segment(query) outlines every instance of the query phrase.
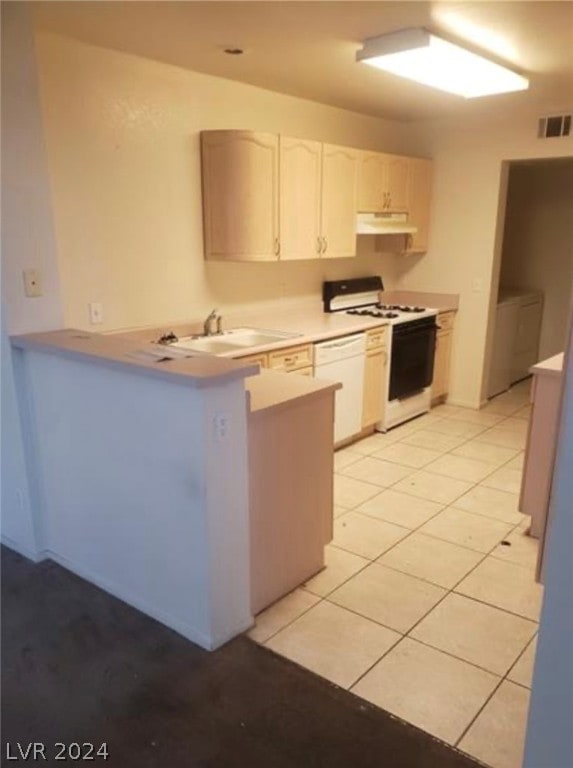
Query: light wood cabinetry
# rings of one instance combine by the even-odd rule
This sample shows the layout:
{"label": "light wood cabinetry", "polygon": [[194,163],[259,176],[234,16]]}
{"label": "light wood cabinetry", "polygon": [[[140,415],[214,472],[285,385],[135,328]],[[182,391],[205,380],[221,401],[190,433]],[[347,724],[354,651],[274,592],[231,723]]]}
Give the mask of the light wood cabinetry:
{"label": "light wood cabinetry", "polygon": [[434,360],[434,372],[431,392],[432,400],[432,404],[445,399],[449,390],[449,381],[450,363],[453,337],[454,317],[455,313],[451,311],[439,313],[437,319],[438,329],[436,337],[436,344]]}
{"label": "light wood cabinetry", "polygon": [[313,376],[313,344],[304,344],[268,352],[242,356],[239,359],[243,362],[258,363],[261,367],[284,372],[293,372],[300,375]]}
{"label": "light wood cabinetry", "polygon": [[358,151],[347,147],[323,144],[322,165],[321,228],[322,245],[321,256],[326,258],[351,257],[356,255],[356,201],[358,178]]}
{"label": "light wood cabinetry", "polygon": [[358,177],[358,151],[350,148],[256,132],[231,131],[206,131],[201,134],[205,255],[207,259],[248,261],[351,257],[356,255],[356,200]]}
{"label": "light wood cabinetry", "polygon": [[364,381],[362,421],[362,427],[367,428],[382,420],[386,398],[385,390],[387,381],[387,372],[388,352],[387,347],[388,327],[368,331],[366,337],[366,349]]}
{"label": "light wood cabinetry", "polygon": [[268,368],[269,366],[268,353],[258,353],[260,354],[247,355],[240,358],[241,362],[248,363],[259,364],[261,368]]}
{"label": "light wood cabinetry", "polygon": [[432,160],[417,158],[410,158],[409,163],[408,190],[408,200],[407,207],[409,214],[409,222],[417,228],[417,232],[410,235],[408,239],[407,248],[408,252],[426,252],[428,247],[431,198],[432,189],[433,165]]}
{"label": "light wood cabinetry", "polygon": [[201,133],[204,237],[205,258],[210,259],[245,261],[274,260],[278,257],[279,241],[279,143],[277,135],[265,133],[233,130],[229,131],[209,131]]}
{"label": "light wood cabinetry", "polygon": [[311,367],[313,363],[313,344],[307,344],[269,352],[268,354],[269,360],[269,368],[280,371],[288,372]]}
{"label": "light wood cabinetry", "polygon": [[409,194],[409,166],[410,158],[382,153],[361,151],[359,158],[358,211],[363,212],[402,212],[408,210]]}
{"label": "light wood cabinetry", "polygon": [[291,138],[280,136],[280,259],[285,260],[306,259],[319,256],[322,251],[321,228],[322,149],[322,143]]}
{"label": "light wood cabinetry", "polygon": [[368,151],[260,132],[233,130],[201,132],[204,238],[205,258],[210,260],[263,261],[348,257],[356,256],[356,212],[407,212],[410,221],[418,227],[418,232],[407,237],[406,251],[422,252],[427,249],[432,166],[431,161],[403,156]]}

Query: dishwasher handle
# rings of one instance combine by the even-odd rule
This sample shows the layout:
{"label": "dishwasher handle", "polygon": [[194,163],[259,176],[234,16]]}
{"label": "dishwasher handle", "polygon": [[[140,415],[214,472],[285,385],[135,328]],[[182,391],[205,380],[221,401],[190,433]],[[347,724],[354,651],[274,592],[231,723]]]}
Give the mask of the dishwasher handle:
{"label": "dishwasher handle", "polygon": [[355,355],[365,354],[366,348],[366,334],[361,333],[315,344],[315,365],[319,365],[323,362],[330,362],[334,360],[341,359]]}

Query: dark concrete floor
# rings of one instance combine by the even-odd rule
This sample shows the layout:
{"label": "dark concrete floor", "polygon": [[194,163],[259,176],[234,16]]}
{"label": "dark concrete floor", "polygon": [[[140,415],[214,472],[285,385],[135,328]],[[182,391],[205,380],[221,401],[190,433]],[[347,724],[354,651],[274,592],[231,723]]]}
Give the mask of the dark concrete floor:
{"label": "dark concrete floor", "polygon": [[53,563],[33,564],[3,547],[2,552],[2,755],[5,760],[8,741],[14,751],[15,743],[44,742],[49,764],[61,765],[54,760],[54,742],[107,743],[109,757],[88,763],[126,768],[475,768],[479,764],[421,731],[369,705],[349,693],[241,637],[212,653],[205,652],[170,630]]}

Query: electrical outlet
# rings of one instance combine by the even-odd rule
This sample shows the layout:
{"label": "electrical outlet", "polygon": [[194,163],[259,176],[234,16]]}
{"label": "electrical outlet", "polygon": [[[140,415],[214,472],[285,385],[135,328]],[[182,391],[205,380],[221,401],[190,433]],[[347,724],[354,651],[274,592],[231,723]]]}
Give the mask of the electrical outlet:
{"label": "electrical outlet", "polygon": [[42,289],[41,274],[39,270],[35,269],[27,269],[23,271],[23,275],[25,291],[25,295],[28,297],[42,297]]}
{"label": "electrical outlet", "polygon": [[99,324],[103,323],[103,306],[101,302],[92,302],[88,304],[89,312],[89,318],[91,324]]}
{"label": "electrical outlet", "polygon": [[479,293],[483,292],[483,280],[480,278],[474,278],[472,282],[472,288],[473,292],[475,292]]}
{"label": "electrical outlet", "polygon": [[230,416],[226,413],[219,413],[214,416],[213,421],[214,426],[215,436],[218,441],[222,441],[227,439],[229,433],[230,425]]}

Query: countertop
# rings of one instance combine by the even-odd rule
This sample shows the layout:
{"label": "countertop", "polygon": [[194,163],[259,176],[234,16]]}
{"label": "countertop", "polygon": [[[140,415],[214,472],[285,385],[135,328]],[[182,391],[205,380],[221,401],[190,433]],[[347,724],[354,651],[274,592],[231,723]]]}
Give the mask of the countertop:
{"label": "countertop", "polygon": [[204,387],[223,380],[240,379],[258,373],[258,366],[200,353],[189,352],[172,359],[166,359],[170,354],[168,347],[143,343],[139,340],[125,337],[91,333],[75,329],[65,329],[56,331],[21,335],[11,337],[12,346],[25,350],[33,350],[115,367],[130,368],[154,377],[172,381],[174,380],[196,387]]}
{"label": "countertop", "polygon": [[251,415],[266,412],[270,409],[281,408],[296,400],[313,398],[339,389],[343,386],[338,382],[331,382],[304,376],[265,369],[262,369],[259,376],[251,376],[245,379],[245,386],[249,396]]}
{"label": "countertop", "polygon": [[[296,302],[286,301],[258,309],[223,313],[223,329],[243,327],[280,331],[295,334],[293,337],[269,344],[221,354],[221,357],[231,358],[248,355],[321,341],[388,325],[387,321],[378,318],[350,315],[343,313],[324,313],[321,301],[314,299]],[[179,337],[202,333],[202,320],[183,324],[172,323],[150,328],[127,331],[114,331],[112,335],[142,342],[153,342],[167,332],[172,331]],[[382,294],[385,301],[391,300],[395,303],[412,303],[435,307],[441,311],[457,311],[458,297],[452,294],[431,294],[416,292],[386,292]],[[434,300],[434,305],[428,302],[429,297]]]}
{"label": "countertop", "polygon": [[540,375],[561,376],[563,367],[564,353],[560,353],[536,364],[530,368],[530,372],[536,375]]}

